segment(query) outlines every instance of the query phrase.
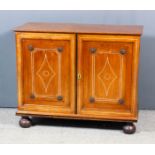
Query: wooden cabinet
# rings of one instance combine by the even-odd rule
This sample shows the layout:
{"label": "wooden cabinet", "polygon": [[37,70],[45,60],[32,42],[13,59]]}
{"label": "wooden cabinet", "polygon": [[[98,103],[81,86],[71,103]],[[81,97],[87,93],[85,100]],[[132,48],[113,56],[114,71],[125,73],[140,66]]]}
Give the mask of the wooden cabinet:
{"label": "wooden cabinet", "polygon": [[142,33],[142,26],[117,26],[70,24],[40,23],[28,23],[15,29],[16,33],[17,61],[18,103],[18,108],[17,115],[23,116],[19,123],[23,127],[29,127],[31,123],[29,116],[37,117],[40,116],[68,118],[73,119],[106,120],[128,122],[124,127],[124,132],[128,133],[132,133],[135,131],[135,127],[132,122],[137,121],[138,114],[137,105],[137,82],[140,41],[140,36]]}

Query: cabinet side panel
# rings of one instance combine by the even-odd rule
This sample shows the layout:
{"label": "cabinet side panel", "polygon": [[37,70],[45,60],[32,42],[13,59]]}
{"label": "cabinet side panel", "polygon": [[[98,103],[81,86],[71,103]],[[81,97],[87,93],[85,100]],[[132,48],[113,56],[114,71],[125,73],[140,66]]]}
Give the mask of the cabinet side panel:
{"label": "cabinet side panel", "polygon": [[15,33],[16,37],[16,69],[17,85],[17,89],[18,103],[18,107],[22,106],[23,102],[23,88],[22,90],[23,86],[23,71],[22,73],[23,68],[23,64],[22,60],[23,56],[21,50],[21,39],[20,34],[22,33],[18,32],[17,32]]}
{"label": "cabinet side panel", "polygon": [[138,37],[137,38],[134,43],[134,49],[132,65],[132,89],[131,100],[132,106],[131,111],[134,115],[134,117],[138,119],[138,79],[139,63],[140,47],[140,36]]}

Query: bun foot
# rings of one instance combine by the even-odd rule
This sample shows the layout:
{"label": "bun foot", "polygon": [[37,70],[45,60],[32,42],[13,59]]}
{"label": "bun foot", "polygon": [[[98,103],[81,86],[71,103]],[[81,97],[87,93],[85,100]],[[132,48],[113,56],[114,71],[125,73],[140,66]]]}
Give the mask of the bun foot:
{"label": "bun foot", "polygon": [[131,134],[135,133],[136,130],[136,126],[132,123],[127,123],[127,124],[123,126],[123,132],[127,134]]}
{"label": "bun foot", "polygon": [[30,118],[28,117],[22,117],[19,122],[19,125],[23,128],[27,128],[31,127],[32,123]]}

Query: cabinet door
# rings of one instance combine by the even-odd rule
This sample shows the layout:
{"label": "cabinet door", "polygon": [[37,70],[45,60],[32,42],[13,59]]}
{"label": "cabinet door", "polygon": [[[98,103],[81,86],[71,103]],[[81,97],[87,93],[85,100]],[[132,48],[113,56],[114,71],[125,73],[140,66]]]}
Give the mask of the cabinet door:
{"label": "cabinet door", "polygon": [[74,113],[75,109],[75,48],[75,38],[74,34],[59,34],[37,33],[22,33],[16,32],[17,46],[17,55],[18,89],[18,98],[19,106],[18,110],[23,112],[25,111],[29,113],[47,114],[58,113],[56,114],[69,113]]}
{"label": "cabinet door", "polygon": [[136,99],[137,93],[136,89],[137,85],[137,72],[139,48],[139,36],[128,36],[98,35],[79,35],[78,38],[78,78],[78,113],[82,115],[97,117],[114,120],[137,120],[137,103]]}

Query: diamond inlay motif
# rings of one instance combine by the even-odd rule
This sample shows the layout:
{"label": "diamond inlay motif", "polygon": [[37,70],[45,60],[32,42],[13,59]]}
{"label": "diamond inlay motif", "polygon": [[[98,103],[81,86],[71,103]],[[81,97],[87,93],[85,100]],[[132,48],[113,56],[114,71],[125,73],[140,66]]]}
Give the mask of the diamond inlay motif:
{"label": "diamond inlay motif", "polygon": [[49,63],[46,53],[43,60],[43,63],[42,61],[41,65],[38,71],[37,72],[37,77],[38,75],[41,80],[43,85],[43,86],[45,90],[46,93],[48,88],[48,87],[51,81],[55,75],[55,73],[53,69]]}
{"label": "diamond inlay motif", "polygon": [[113,83],[117,78],[117,77],[114,71],[113,70],[111,65],[110,64],[108,56],[107,58],[103,68],[101,70],[98,75],[98,77],[100,80],[104,88],[105,94],[107,96],[108,96],[109,90]]}

